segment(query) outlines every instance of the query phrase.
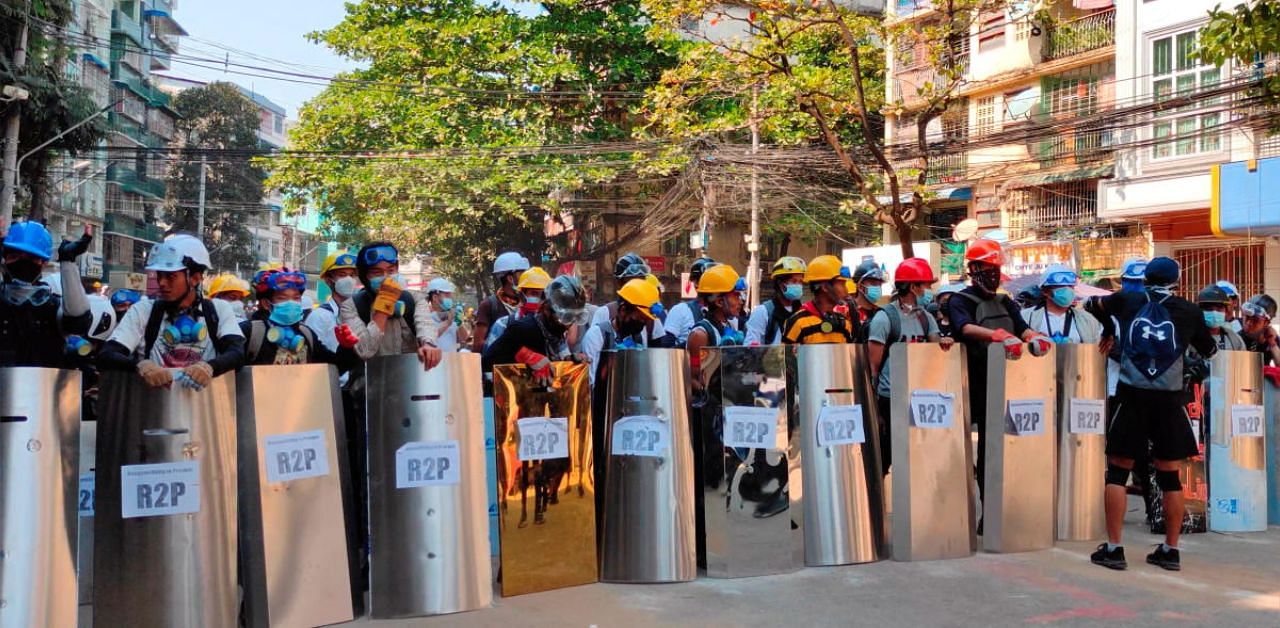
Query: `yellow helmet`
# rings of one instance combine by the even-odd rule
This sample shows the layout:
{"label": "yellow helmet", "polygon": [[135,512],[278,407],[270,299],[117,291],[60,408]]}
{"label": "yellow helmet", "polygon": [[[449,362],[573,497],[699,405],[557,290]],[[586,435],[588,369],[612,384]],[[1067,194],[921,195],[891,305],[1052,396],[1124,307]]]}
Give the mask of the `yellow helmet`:
{"label": "yellow helmet", "polygon": [[650,319],[656,318],[652,308],[659,302],[660,295],[658,289],[645,279],[630,279],[618,292],[619,298],[629,304],[635,306]]}
{"label": "yellow helmet", "polygon": [[222,293],[231,292],[239,293],[242,298],[248,297],[251,293],[250,287],[247,281],[241,279],[232,274],[223,274],[216,277],[211,281],[208,293],[211,297]]}
{"label": "yellow helmet", "polygon": [[656,275],[650,274],[645,277],[645,281],[651,285],[658,290],[659,294],[663,291],[664,287],[660,279]]}
{"label": "yellow helmet", "polygon": [[830,281],[839,277],[850,278],[849,269],[842,264],[840,259],[832,255],[823,255],[812,260],[807,266],[804,277],[806,283]]}
{"label": "yellow helmet", "polygon": [[517,289],[521,290],[528,289],[534,289],[545,290],[552,280],[548,273],[539,267],[533,267],[523,272],[519,277],[517,285]]}
{"label": "yellow helmet", "polygon": [[806,273],[807,269],[806,263],[800,258],[792,256],[787,256],[781,258],[774,263],[771,273],[771,278],[776,279],[790,275],[802,275]]}
{"label": "yellow helmet", "polygon": [[337,251],[328,255],[322,264],[321,275],[323,276],[334,270],[345,269],[356,269],[356,255],[348,251]]}
{"label": "yellow helmet", "polygon": [[697,293],[702,294],[722,294],[737,290],[742,291],[747,289],[745,283],[734,269],[726,264],[717,264],[704,272],[697,284]]}

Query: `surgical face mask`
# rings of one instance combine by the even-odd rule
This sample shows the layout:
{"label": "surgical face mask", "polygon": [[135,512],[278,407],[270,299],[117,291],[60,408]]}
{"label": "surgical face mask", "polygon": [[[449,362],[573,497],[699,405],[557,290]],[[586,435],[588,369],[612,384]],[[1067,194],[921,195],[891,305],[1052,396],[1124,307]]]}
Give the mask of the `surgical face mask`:
{"label": "surgical face mask", "polygon": [[864,292],[864,295],[868,301],[874,303],[879,301],[883,294],[882,286],[867,286]]}
{"label": "surgical face mask", "polygon": [[[385,276],[373,277],[369,280],[371,289],[375,291],[379,290],[382,284],[388,276],[384,275]],[[405,282],[402,276],[398,273],[389,276],[394,280],[396,284],[403,288],[405,287]]]}
{"label": "surgical face mask", "polygon": [[1069,287],[1056,287],[1051,294],[1051,298],[1054,304],[1060,307],[1068,307],[1075,301],[1075,293],[1073,288]]}
{"label": "surgical face mask", "polygon": [[273,305],[269,318],[269,321],[275,324],[285,326],[291,326],[301,322],[303,315],[303,309],[300,301],[284,301]]}
{"label": "surgical face mask", "polygon": [[344,298],[350,298],[354,293],[359,285],[356,277],[346,276],[340,278],[334,282],[333,287],[334,293]]}
{"label": "surgical face mask", "polygon": [[969,273],[973,281],[973,285],[989,293],[993,294],[998,290],[1000,283],[1000,267],[991,266],[990,267],[976,268],[971,269]]}
{"label": "surgical face mask", "polygon": [[39,279],[42,269],[42,265],[28,258],[20,258],[4,265],[9,275],[14,279],[28,283],[33,283]]}
{"label": "surgical face mask", "polygon": [[788,301],[796,301],[801,299],[803,295],[803,285],[798,283],[791,284],[787,284],[783,289],[783,298]]}
{"label": "surgical face mask", "polygon": [[934,295],[932,290],[928,288],[925,288],[922,294],[917,297],[917,304],[921,307],[925,307],[931,304],[934,300]]}
{"label": "surgical face mask", "polygon": [[1143,292],[1145,289],[1145,281],[1138,279],[1122,279],[1122,292]]}
{"label": "surgical face mask", "polygon": [[231,308],[235,314],[236,318],[241,321],[247,320],[247,315],[245,305],[242,301],[232,301],[230,304]]}
{"label": "surgical face mask", "polygon": [[527,304],[533,305],[537,305],[541,303],[542,299],[540,296],[529,295],[524,298]]}
{"label": "surgical face mask", "polygon": [[1209,328],[1214,329],[1220,328],[1224,326],[1226,322],[1226,316],[1225,312],[1217,311],[1204,311],[1203,314],[1206,324]]}
{"label": "surgical face mask", "polygon": [[447,312],[452,310],[454,306],[454,301],[450,298],[445,298],[440,301],[440,306],[442,310]]}

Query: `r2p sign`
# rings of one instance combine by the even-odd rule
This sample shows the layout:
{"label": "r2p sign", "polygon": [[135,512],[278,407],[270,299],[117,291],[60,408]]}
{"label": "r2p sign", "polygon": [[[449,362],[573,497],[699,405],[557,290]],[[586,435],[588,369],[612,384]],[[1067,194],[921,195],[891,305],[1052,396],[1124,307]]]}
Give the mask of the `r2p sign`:
{"label": "r2p sign", "polygon": [[327,476],[329,472],[327,447],[324,430],[316,430],[305,432],[268,436],[264,438],[263,449],[268,483],[275,483],[298,480],[307,478]]}
{"label": "r2p sign", "polygon": [[121,488],[122,518],[133,518],[198,513],[200,508],[199,469],[197,460],[171,463],[128,465],[121,467]]}
{"label": "r2p sign", "polygon": [[454,439],[444,441],[424,441],[407,443],[398,449],[395,455],[396,489],[455,485],[459,483],[459,442]]}
{"label": "r2p sign", "polygon": [[668,422],[652,416],[629,416],[619,419],[613,426],[611,451],[613,455],[655,457],[663,457],[669,448],[671,439],[671,431]]}

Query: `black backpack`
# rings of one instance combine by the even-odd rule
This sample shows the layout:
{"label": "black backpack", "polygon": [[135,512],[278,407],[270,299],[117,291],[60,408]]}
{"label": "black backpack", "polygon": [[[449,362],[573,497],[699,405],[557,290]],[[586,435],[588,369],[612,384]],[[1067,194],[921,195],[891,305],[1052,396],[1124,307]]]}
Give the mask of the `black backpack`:
{"label": "black backpack", "polygon": [[1179,345],[1175,326],[1164,304],[1172,295],[1165,295],[1156,301],[1151,298],[1151,292],[1146,292],[1147,301],[1134,316],[1122,333],[1121,368],[1120,377],[1125,383],[1139,388],[1170,391],[1183,390],[1183,354],[1186,348]]}

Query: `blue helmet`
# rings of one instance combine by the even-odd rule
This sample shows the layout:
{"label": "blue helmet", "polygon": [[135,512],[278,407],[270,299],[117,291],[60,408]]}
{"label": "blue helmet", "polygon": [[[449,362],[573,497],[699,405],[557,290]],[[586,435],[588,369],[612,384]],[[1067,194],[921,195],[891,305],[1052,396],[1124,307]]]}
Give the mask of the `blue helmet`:
{"label": "blue helmet", "polygon": [[37,256],[46,261],[52,258],[53,248],[52,238],[49,232],[42,224],[28,221],[12,223],[3,241],[3,247]]}
{"label": "blue helmet", "polygon": [[1150,286],[1165,286],[1176,284],[1180,277],[1180,265],[1173,259],[1166,257],[1157,257],[1148,262],[1145,272],[1146,283]]}
{"label": "blue helmet", "polygon": [[1078,282],[1078,277],[1075,271],[1065,265],[1059,264],[1054,264],[1046,270],[1040,282],[1040,287],[1061,286],[1075,286]]}
{"label": "blue helmet", "polygon": [[1146,268],[1148,264],[1147,260],[1137,257],[1126,260],[1122,268],[1122,279],[1144,280]]}

